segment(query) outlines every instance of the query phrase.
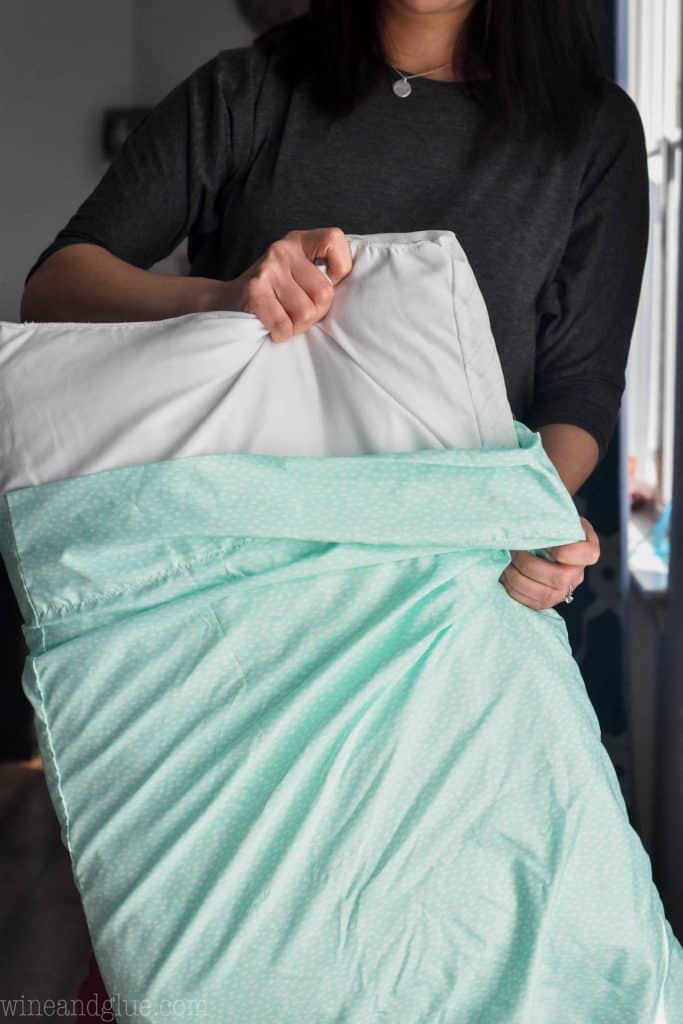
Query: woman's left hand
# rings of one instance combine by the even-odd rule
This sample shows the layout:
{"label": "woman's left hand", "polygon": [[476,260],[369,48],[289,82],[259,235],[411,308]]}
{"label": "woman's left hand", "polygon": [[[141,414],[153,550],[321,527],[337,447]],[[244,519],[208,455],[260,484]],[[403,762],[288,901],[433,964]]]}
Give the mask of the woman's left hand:
{"label": "woman's left hand", "polygon": [[544,548],[556,561],[549,561],[528,551],[511,551],[511,561],[500,576],[500,580],[510,596],[526,606],[536,610],[549,608],[563,601],[568,593],[570,584],[575,590],[584,580],[584,566],[595,564],[600,558],[599,537],[591,524],[585,517],[579,516],[586,536],[586,540]]}

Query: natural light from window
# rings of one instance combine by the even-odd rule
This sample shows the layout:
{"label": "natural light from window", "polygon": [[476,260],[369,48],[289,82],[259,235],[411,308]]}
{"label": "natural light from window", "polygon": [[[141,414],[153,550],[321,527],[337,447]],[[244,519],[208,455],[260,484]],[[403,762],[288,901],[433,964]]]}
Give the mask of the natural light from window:
{"label": "natural light from window", "polygon": [[628,456],[629,503],[631,511],[628,546],[630,566],[643,584],[655,590],[666,590],[668,563],[668,530],[673,482],[674,407],[679,241],[679,202],[681,191],[681,0],[623,0],[620,11],[622,47],[619,79],[639,107],[646,135],[650,183],[650,237],[643,284],[626,374],[625,415]]}

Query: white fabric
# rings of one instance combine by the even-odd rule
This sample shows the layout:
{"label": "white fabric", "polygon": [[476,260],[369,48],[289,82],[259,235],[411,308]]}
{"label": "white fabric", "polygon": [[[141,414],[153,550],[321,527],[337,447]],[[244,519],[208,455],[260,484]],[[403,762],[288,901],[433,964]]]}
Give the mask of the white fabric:
{"label": "white fabric", "polygon": [[192,314],[158,321],[126,323],[0,323],[0,412],[4,421],[0,453],[0,492],[113,468],[199,454],[240,451],[279,455],[345,455],[445,447],[515,447],[517,443],[511,410],[483,296],[462,247],[451,231],[348,235],[354,268],[336,287],[331,309],[323,320],[297,337],[275,344],[256,315],[234,312]]}

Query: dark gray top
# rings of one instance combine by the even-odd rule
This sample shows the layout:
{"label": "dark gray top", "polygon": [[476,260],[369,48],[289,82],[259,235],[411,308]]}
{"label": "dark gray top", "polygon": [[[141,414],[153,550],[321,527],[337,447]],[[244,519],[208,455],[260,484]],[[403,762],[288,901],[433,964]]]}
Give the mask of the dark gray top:
{"label": "dark gray top", "polygon": [[643,126],[634,101],[616,83],[609,82],[606,97],[584,114],[579,139],[569,156],[544,152],[541,145],[508,136],[471,169],[464,167],[470,141],[483,113],[462,83],[413,78],[411,97],[399,100],[390,89],[396,75],[387,67],[386,83],[347,118],[329,118],[317,110],[305,85],[287,86],[273,71],[272,60],[251,46],[222,50],[175,87],[131,133],[97,186],[39,257],[29,274],[53,251],[77,240],[96,243],[136,266],[148,269],[187,237],[191,274],[226,279],[237,276],[288,230],[332,226],[358,234],[436,229],[452,229],[468,256],[486,302],[514,415],[534,429],[551,421],[581,425],[597,439],[602,459],[617,419],[648,239],[648,180]]}

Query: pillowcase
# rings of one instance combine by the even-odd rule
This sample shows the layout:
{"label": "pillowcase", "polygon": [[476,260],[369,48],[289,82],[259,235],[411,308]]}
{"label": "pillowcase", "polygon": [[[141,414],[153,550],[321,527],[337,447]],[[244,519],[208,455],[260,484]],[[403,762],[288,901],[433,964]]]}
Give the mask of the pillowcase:
{"label": "pillowcase", "polygon": [[449,231],[349,237],[355,264],[323,321],[296,339],[274,344],[255,317],[229,312],[134,324],[0,324],[0,403],[8,428],[1,441],[0,549],[21,608],[29,653],[21,682],[34,707],[43,763],[101,971],[117,1020],[197,1019],[214,1024],[513,1022],[521,1024],[678,1024],[683,1003],[683,952],[666,920],[644,849],[632,827],[560,614],[553,607],[537,612],[510,598],[498,580],[514,549],[538,549],[584,538],[579,516],[538,435],[512,417],[482,297],[458,242]]}

